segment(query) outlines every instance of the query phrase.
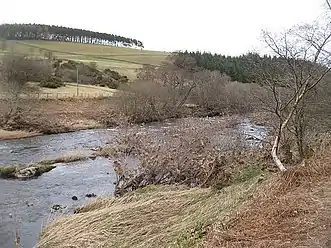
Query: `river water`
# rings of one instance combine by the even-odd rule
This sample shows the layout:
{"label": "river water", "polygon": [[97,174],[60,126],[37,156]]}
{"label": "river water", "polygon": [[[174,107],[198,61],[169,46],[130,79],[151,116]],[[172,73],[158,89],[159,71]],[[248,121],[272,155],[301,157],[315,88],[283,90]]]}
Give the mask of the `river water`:
{"label": "river water", "polygon": [[[31,248],[35,246],[40,232],[46,223],[61,215],[72,214],[75,208],[87,203],[90,199],[84,196],[89,193],[93,193],[99,196],[112,196],[114,188],[115,175],[112,168],[112,161],[104,158],[98,158],[94,160],[81,161],[69,164],[60,164],[53,170],[35,179],[22,181],[18,180],[8,180],[0,179],[0,248],[14,248],[15,232],[18,231],[23,248]],[[101,130],[89,130],[62,134],[42,136],[10,141],[0,141],[0,165],[18,164],[24,165],[43,160],[55,158],[72,152],[91,153],[91,148],[111,143],[118,133],[118,129],[103,129]],[[245,135],[253,135],[262,139],[266,133],[264,127],[255,126],[244,120],[236,129]],[[162,132],[168,128],[175,127],[175,123],[165,123],[140,127],[147,132]],[[65,208],[57,212],[51,208],[55,205],[60,205]],[[77,196],[77,201],[72,201],[72,196]]]}

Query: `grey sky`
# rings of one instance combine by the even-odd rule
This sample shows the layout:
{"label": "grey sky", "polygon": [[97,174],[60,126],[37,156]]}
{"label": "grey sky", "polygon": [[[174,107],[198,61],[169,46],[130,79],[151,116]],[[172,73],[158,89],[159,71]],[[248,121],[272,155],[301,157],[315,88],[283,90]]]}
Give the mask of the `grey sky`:
{"label": "grey sky", "polygon": [[29,23],[52,24],[79,28],[116,34],[138,39],[144,42],[146,49],[174,51],[182,49],[208,51],[226,54],[241,54],[253,49],[260,49],[259,36],[262,28],[278,30],[300,23],[313,20],[322,13],[324,0],[195,0],[188,1],[182,0],[97,0],[92,1],[62,0],[51,1],[33,0],[3,0],[1,4],[0,23]]}

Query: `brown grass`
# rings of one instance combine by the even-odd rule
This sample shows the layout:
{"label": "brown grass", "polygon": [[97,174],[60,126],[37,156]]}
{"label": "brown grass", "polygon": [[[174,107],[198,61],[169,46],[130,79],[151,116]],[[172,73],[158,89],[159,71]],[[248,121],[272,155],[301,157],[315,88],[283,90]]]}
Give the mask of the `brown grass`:
{"label": "brown grass", "polygon": [[19,139],[24,138],[31,137],[35,136],[40,135],[40,134],[36,132],[18,131],[9,131],[1,129],[0,130],[0,140],[6,140]]}
{"label": "brown grass", "polygon": [[83,154],[74,152],[74,153],[69,154],[61,156],[51,160],[44,160],[39,162],[39,164],[46,165],[50,165],[58,163],[69,163],[86,160],[88,159],[88,156]]}
{"label": "brown grass", "polygon": [[222,218],[235,209],[252,194],[258,180],[254,179],[249,182],[232,186],[219,192],[208,189],[190,189],[180,186],[149,186],[119,198],[105,199],[98,199],[82,208],[73,216],[56,221],[47,227],[42,234],[38,246],[39,248],[64,247],[80,248],[99,247],[142,247],[146,248],[163,247],[189,247],[199,243],[205,226],[215,219]]}
{"label": "brown grass", "polygon": [[330,181],[331,171],[331,148],[327,152],[323,157],[315,157],[314,160],[307,162],[305,166],[298,166],[270,180],[268,184],[261,188],[255,195],[252,201],[245,209],[234,216],[229,220],[226,231],[216,226],[211,227],[204,242],[204,247],[296,247],[330,247],[331,227],[331,185]]}
{"label": "brown grass", "polygon": [[260,177],[255,176],[217,191],[209,188],[205,189],[194,188],[190,189],[180,186],[148,186],[127,194],[120,198],[104,199],[98,199],[83,207],[78,209],[76,215],[56,221],[48,226],[42,233],[38,248],[67,247],[148,247],[179,247],[183,248],[192,247],[285,247],[330,247],[331,227],[331,184],[330,180],[331,170],[331,146],[310,160],[305,162],[304,166],[299,165],[283,173],[268,177],[264,182],[260,183]]}

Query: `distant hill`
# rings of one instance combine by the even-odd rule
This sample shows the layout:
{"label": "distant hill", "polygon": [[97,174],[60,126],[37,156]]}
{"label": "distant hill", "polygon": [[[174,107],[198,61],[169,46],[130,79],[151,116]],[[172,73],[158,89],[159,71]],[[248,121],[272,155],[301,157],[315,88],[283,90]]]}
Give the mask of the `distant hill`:
{"label": "distant hill", "polygon": [[141,41],[131,38],[124,37],[112,34],[96,32],[87,30],[52,25],[36,24],[2,24],[0,27],[0,38],[7,40],[41,40],[54,41],[71,42],[87,44],[97,44],[117,46],[130,47],[134,47],[143,48],[143,44]]}
{"label": "distant hill", "polygon": [[5,41],[0,41],[0,54],[7,51],[11,51],[18,54],[27,54],[45,57],[51,55],[59,59],[68,60],[72,60],[85,63],[96,62],[99,69],[104,69],[109,68],[129,77],[130,79],[134,79],[136,75],[136,70],[140,68],[144,65],[158,65],[165,60],[169,53],[156,51],[152,51],[122,47],[99,45],[65,42],[61,42],[37,40],[9,40]]}

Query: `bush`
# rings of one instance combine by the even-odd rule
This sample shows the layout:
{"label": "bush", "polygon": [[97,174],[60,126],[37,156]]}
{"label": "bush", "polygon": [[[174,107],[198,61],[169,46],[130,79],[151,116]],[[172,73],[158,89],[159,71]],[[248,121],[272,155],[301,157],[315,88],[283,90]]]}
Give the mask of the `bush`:
{"label": "bush", "polygon": [[50,81],[52,82],[42,82],[39,84],[41,88],[42,87],[55,89],[66,85],[62,82],[57,81],[59,82]]}
{"label": "bush", "polygon": [[168,88],[154,82],[150,81],[137,81],[129,85],[123,86],[119,89],[123,90],[116,94],[117,97],[115,103],[116,109],[120,114],[124,114],[127,118],[129,122],[136,123],[147,122],[160,121],[168,118],[172,118],[181,116],[181,108],[177,108],[176,105],[177,102],[173,99],[177,97],[168,89]]}

